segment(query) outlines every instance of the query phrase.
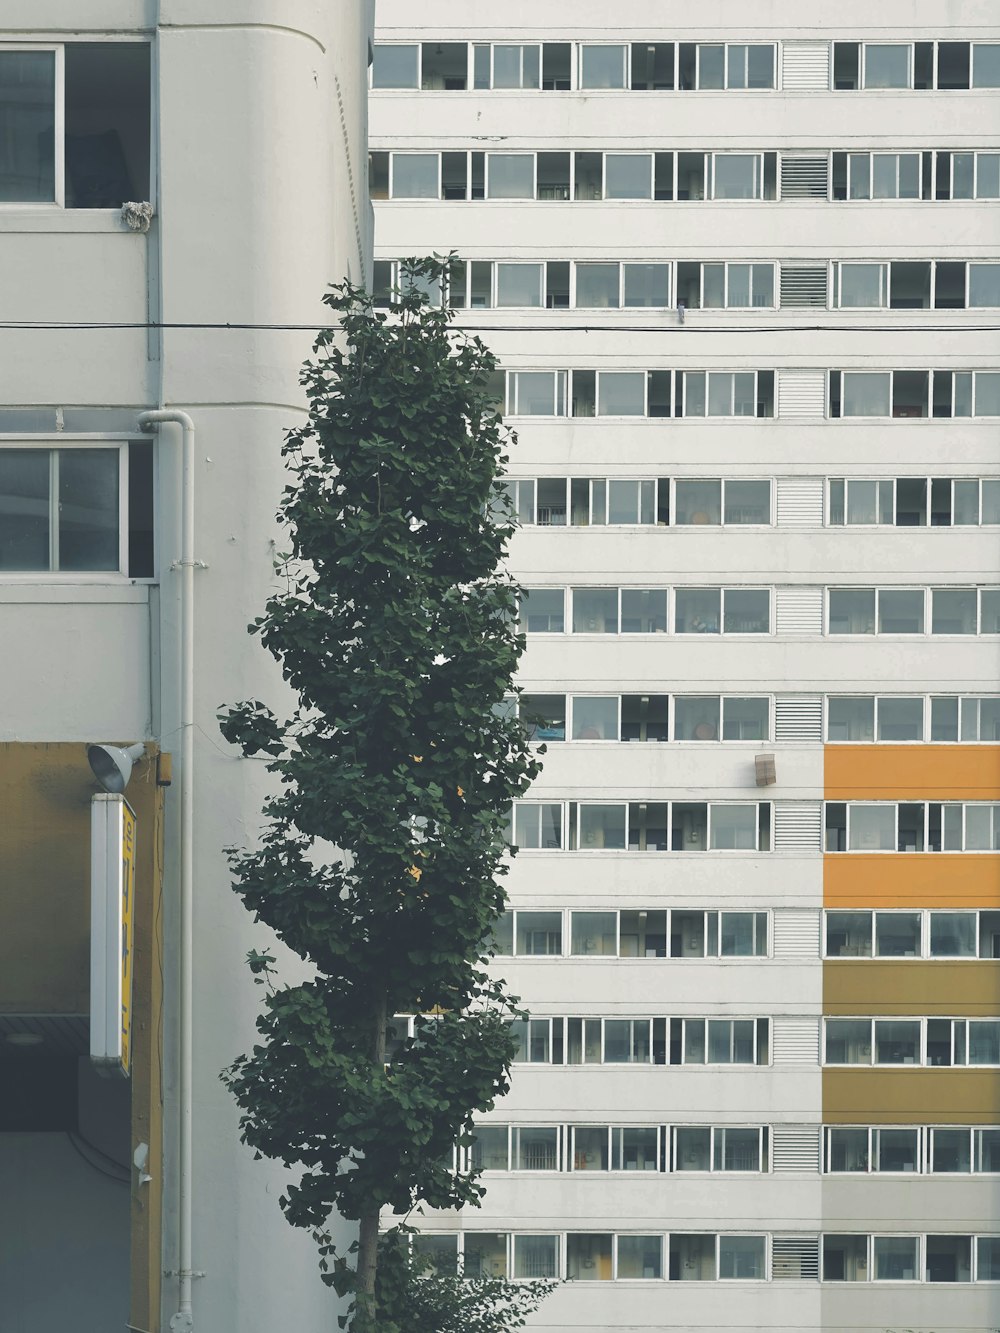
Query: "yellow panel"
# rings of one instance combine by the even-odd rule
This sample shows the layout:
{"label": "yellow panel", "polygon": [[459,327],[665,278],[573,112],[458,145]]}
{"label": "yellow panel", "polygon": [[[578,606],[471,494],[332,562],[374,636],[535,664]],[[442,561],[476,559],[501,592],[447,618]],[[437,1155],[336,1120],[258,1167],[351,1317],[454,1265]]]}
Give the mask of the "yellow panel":
{"label": "yellow panel", "polygon": [[823,969],[824,1013],[831,1015],[940,1015],[992,1017],[1000,1011],[1000,962],[989,961],[855,960],[826,960]]}
{"label": "yellow panel", "polygon": [[825,795],[828,800],[1000,800],[1000,746],[964,745],[838,745],[825,747]]}
{"label": "yellow panel", "polygon": [[825,1122],[846,1124],[996,1124],[1000,1118],[1000,1078],[995,1070],[945,1069],[865,1069],[827,1069],[823,1071],[823,1118]]}
{"label": "yellow panel", "polygon": [[834,853],[824,856],[824,905],[829,908],[875,907],[1000,908],[1000,855],[973,853],[886,853],[882,854]]}

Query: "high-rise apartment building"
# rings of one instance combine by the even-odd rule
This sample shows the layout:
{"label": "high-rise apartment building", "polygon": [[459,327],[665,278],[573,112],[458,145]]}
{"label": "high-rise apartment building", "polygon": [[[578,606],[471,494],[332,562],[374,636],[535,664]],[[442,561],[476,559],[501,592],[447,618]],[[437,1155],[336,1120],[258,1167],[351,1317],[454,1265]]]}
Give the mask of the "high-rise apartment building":
{"label": "high-rise apartment building", "polygon": [[[263,764],[241,759],[218,733],[217,709],[250,696],[283,704],[278,668],[246,631],[274,585],[275,513],[287,477],[280,452],[285,431],[306,417],[298,370],[329,310],[319,301],[329,282],[368,277],[371,221],[364,187],[367,75],[372,16],[368,0],[6,0],[0,7],[0,1330],[4,1333],[257,1333],[335,1329],[339,1300],[321,1281],[312,1237],[287,1225],[278,1205],[287,1174],[239,1144],[238,1109],[218,1074],[253,1044],[260,997],[244,958],[270,941],[232,892],[223,847],[253,839],[269,784]],[[103,794],[88,763],[88,742],[135,746],[123,795]],[[117,772],[105,751],[105,782]]]}
{"label": "high-rise apartment building", "polygon": [[522,1277],[566,1277],[531,1322],[538,1330],[989,1330],[1000,1324],[1000,571],[999,567],[1000,33],[992,8],[979,2],[823,6],[787,0],[751,7],[515,0],[498,10],[451,0],[380,0],[370,113],[377,286],[396,282],[406,256],[456,252],[446,298],[501,359],[506,416],[517,433],[508,484],[520,521],[510,563],[524,589],[521,711],[546,753],[543,775],[514,811],[510,908],[495,964],[528,1010],[511,1092],[484,1121],[472,1157],[486,1169],[483,1209],[426,1216],[424,1247],[442,1263]]}

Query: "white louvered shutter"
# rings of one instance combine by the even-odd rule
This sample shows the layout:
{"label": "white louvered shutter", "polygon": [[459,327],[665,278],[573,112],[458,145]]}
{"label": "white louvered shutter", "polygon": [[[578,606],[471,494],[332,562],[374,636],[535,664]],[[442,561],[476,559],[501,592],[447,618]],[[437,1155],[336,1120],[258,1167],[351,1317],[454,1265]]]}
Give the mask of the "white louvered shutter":
{"label": "white louvered shutter", "polygon": [[775,801],[774,806],[774,850],[778,853],[819,853],[822,849],[822,801]]}
{"label": "white louvered shutter", "polygon": [[776,605],[775,630],[778,635],[823,634],[823,588],[815,586],[796,586],[780,586],[776,590]]}
{"label": "white louvered shutter", "polygon": [[826,372],[822,370],[786,370],[777,371],[778,399],[778,417],[784,419],[797,419],[820,420],[825,419],[826,403]]}
{"label": "white louvered shutter", "polygon": [[794,264],[781,262],[779,280],[780,304],[781,308],[826,308],[828,303],[828,269],[826,263],[812,264]]}
{"label": "white louvered shutter", "polygon": [[777,527],[823,527],[825,483],[823,477],[778,477],[777,482]]}
{"label": "white louvered shutter", "polygon": [[829,158],[825,155],[788,154],[783,153],[781,157],[781,198],[785,200],[799,198],[817,198],[826,199],[829,194]]}
{"label": "white louvered shutter", "polygon": [[831,48],[829,42],[784,42],[782,46],[782,88],[788,90],[827,90],[830,84],[830,62]]}
{"label": "white louvered shutter", "polygon": [[777,1124],[771,1126],[771,1164],[773,1172],[818,1172],[820,1164],[820,1127],[815,1125]]}
{"label": "white louvered shutter", "polygon": [[784,1280],[801,1281],[817,1281],[819,1277],[819,1253],[820,1239],[818,1234],[800,1233],[775,1233],[772,1237],[772,1279],[776,1281]]}
{"label": "white louvered shutter", "polygon": [[796,1017],[777,1015],[772,1020],[773,1064],[780,1065],[819,1066],[819,1020],[814,1017]]}
{"label": "white louvered shutter", "polygon": [[822,743],[822,696],[788,695],[778,695],[775,699],[775,743]]}
{"label": "white louvered shutter", "polygon": [[775,958],[818,958],[820,953],[820,914],[818,909],[775,909],[773,916],[773,954]]}

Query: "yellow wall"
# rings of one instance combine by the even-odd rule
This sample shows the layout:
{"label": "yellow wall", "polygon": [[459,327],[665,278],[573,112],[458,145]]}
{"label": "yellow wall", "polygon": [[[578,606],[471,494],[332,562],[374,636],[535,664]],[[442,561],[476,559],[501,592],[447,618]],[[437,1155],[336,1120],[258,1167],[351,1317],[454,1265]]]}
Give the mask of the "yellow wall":
{"label": "yellow wall", "polygon": [[828,1015],[941,1015],[987,1017],[995,1015],[1000,1007],[1000,961],[929,961],[905,960],[826,960],[823,969],[823,1012]]}
{"label": "yellow wall", "polygon": [[838,1069],[823,1070],[823,1118],[826,1123],[885,1124],[995,1124],[1000,1122],[1000,1079],[996,1070],[942,1069]]}
{"label": "yellow wall", "polygon": [[1000,746],[964,745],[845,745],[825,747],[825,794],[827,800],[1000,800]]}
{"label": "yellow wall", "polygon": [[958,908],[1000,907],[1000,855],[969,853],[886,853],[880,854],[832,853],[824,857],[824,903],[827,908],[918,907]]}

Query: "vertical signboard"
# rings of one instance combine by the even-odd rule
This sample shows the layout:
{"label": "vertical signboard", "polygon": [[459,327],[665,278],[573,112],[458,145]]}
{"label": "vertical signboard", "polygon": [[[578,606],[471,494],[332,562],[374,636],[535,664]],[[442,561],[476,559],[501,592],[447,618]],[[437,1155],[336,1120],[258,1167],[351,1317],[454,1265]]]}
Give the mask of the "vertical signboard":
{"label": "vertical signboard", "polygon": [[90,1056],[98,1071],[109,1076],[117,1074],[127,1077],[130,1071],[134,911],[137,827],[135,814],[121,795],[99,794],[92,798],[91,835],[91,959]]}

